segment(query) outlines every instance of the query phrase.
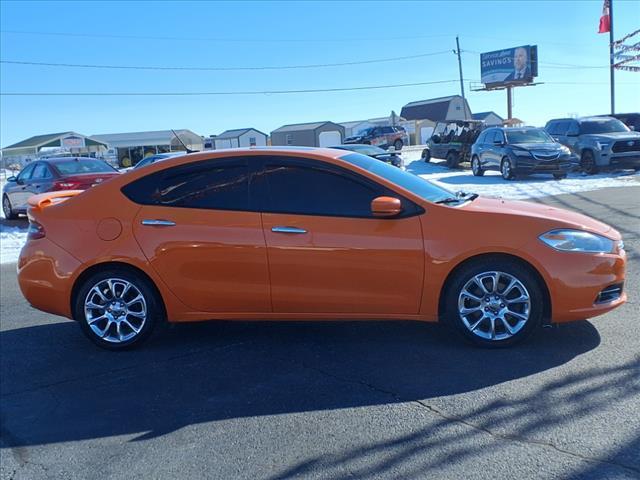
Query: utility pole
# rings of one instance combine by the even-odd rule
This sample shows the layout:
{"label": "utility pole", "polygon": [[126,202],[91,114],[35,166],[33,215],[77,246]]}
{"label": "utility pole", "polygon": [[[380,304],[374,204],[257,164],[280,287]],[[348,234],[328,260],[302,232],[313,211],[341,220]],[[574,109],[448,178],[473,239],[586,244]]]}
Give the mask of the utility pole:
{"label": "utility pole", "polygon": [[507,115],[508,119],[512,119],[512,86],[508,86],[506,87],[507,93],[507,109],[508,111]]}
{"label": "utility pole", "polygon": [[609,0],[609,8],[610,26],[609,30],[610,52],[610,81],[611,103],[611,114],[613,115],[615,112],[615,90],[614,73],[615,69],[614,64],[615,63],[614,56],[614,30],[613,7],[613,0]]}
{"label": "utility pole", "polygon": [[459,72],[460,82],[461,94],[464,101],[465,98],[464,88],[463,77],[462,69],[461,56],[461,52],[459,42],[459,38],[460,37],[456,36],[456,42],[457,50],[454,50],[454,52],[457,56],[458,58]]}

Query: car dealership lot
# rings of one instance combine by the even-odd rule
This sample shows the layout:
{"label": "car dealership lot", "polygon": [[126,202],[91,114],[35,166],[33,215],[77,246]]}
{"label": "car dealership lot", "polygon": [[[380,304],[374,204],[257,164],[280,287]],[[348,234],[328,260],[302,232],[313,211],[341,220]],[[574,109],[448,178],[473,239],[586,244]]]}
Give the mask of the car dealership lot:
{"label": "car dealership lot", "polygon": [[406,322],[254,323],[214,323],[171,327],[137,351],[114,353],[99,350],[86,341],[75,323],[30,309],[17,290],[14,264],[2,264],[0,356],[2,383],[2,478],[144,478],[423,478],[429,475],[446,478],[604,478],[637,478],[640,474],[640,323],[637,316],[640,272],[640,186],[549,197],[540,200],[591,215],[615,226],[624,236],[630,261],[627,283],[630,303],[600,318],[541,331],[523,346],[493,352],[465,346],[436,325]]}

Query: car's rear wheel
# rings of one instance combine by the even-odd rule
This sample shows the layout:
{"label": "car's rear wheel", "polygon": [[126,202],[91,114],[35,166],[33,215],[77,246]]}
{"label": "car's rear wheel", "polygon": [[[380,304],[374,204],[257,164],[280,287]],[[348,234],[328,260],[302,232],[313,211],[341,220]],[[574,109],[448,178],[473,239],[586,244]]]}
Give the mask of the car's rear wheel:
{"label": "car's rear wheel", "polygon": [[11,220],[16,219],[18,218],[18,214],[13,211],[10,200],[6,194],[4,196],[3,194],[2,206],[4,215],[6,219]]}
{"label": "car's rear wheel", "polygon": [[483,176],[485,172],[484,171],[481,167],[479,157],[475,155],[472,157],[471,164],[472,172],[474,176]]}
{"label": "car's rear wheel", "polygon": [[447,153],[446,159],[446,163],[447,167],[453,169],[458,167],[459,162],[459,158],[457,152],[451,151]]}
{"label": "car's rear wheel", "polygon": [[422,151],[422,159],[427,163],[429,163],[431,159],[431,157],[430,150],[427,148]]}
{"label": "car's rear wheel", "polygon": [[506,157],[502,159],[501,166],[501,174],[503,179],[508,180],[513,180],[515,177],[511,160],[507,157]]}
{"label": "car's rear wheel", "polygon": [[403,142],[401,139],[397,139],[394,143],[394,147],[397,151],[401,150],[403,146]]}
{"label": "car's rear wheel", "polygon": [[598,173],[598,169],[593,152],[590,150],[583,150],[581,157],[580,166],[583,171],[590,175]]}
{"label": "car's rear wheel", "polygon": [[469,264],[457,272],[450,282],[445,294],[444,319],[450,327],[474,344],[486,347],[500,347],[511,346],[524,340],[542,324],[544,295],[538,281],[530,269],[516,261],[486,258]]}
{"label": "car's rear wheel", "polygon": [[80,287],[75,300],[74,317],[79,323],[86,336],[100,347],[112,350],[118,350],[129,348],[142,342],[149,336],[155,325],[162,317],[162,310],[159,298],[149,281],[141,275],[126,269],[114,268],[97,272],[86,279]]}

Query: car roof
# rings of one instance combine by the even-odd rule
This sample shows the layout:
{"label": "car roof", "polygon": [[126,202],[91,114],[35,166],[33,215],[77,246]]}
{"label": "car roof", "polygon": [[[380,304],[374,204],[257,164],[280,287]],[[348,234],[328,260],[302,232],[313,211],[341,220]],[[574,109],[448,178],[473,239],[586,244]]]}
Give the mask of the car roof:
{"label": "car roof", "polygon": [[42,161],[52,163],[58,163],[66,161],[71,161],[76,160],[74,161],[93,160],[104,161],[104,160],[92,157],[45,157],[47,158],[42,158],[35,160],[38,161]]}

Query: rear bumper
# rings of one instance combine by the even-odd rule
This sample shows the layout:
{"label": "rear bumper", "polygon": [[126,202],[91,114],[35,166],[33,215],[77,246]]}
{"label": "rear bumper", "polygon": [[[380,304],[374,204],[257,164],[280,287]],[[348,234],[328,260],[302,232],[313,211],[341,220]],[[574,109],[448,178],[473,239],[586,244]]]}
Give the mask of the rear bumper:
{"label": "rear bumper", "polygon": [[36,240],[29,240],[22,249],[17,265],[18,283],[25,298],[34,308],[57,315],[72,318],[71,303],[71,293],[73,282],[73,276],[80,266],[80,262],[67,252],[46,238]]}

